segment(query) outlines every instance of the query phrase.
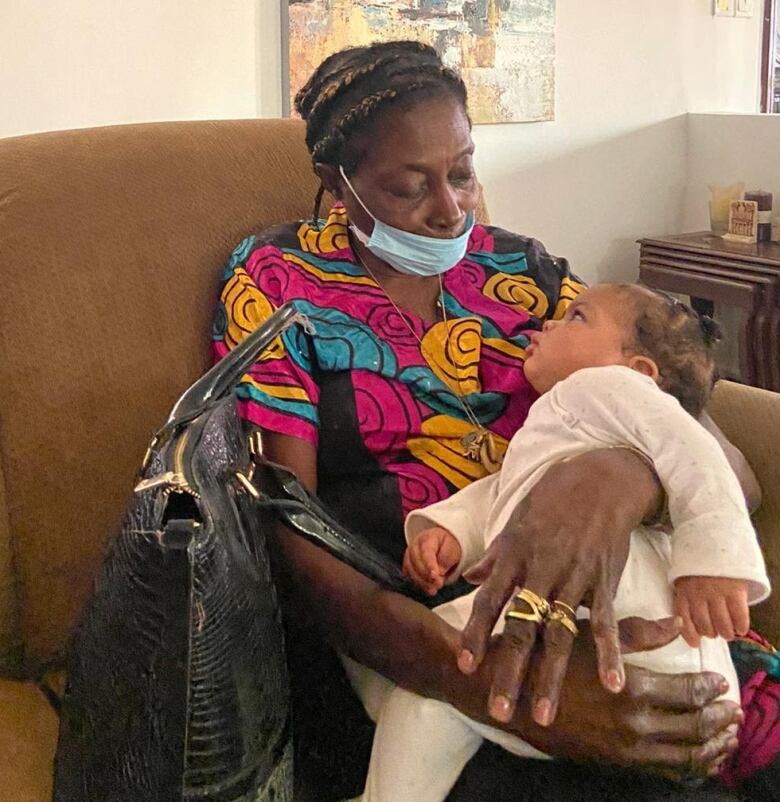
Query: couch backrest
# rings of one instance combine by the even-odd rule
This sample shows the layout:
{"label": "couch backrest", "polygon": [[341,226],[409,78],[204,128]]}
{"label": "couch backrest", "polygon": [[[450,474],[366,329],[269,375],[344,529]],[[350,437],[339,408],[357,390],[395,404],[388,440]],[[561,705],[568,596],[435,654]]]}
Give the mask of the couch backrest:
{"label": "couch backrest", "polygon": [[28,669],[60,650],[88,591],[110,534],[118,523],[150,435],[164,420],[178,394],[208,366],[208,334],[221,268],[233,247],[249,232],[308,215],[317,188],[303,140],[303,123],[291,120],[141,124],[0,139],[0,667],[10,672],[24,663]]}
{"label": "couch backrest", "polygon": [[[304,144],[303,122],[295,120],[247,120],[133,125],[50,133],[0,140],[0,674],[29,671],[61,650],[131,491],[133,479],[152,433],[163,423],[175,399],[209,364],[208,338],[220,273],[233,247],[248,233],[310,214],[317,185]],[[477,218],[486,221],[485,207],[479,206]]]}
{"label": "couch backrest", "polygon": [[773,597],[751,611],[752,626],[775,644],[780,643],[780,619],[776,597],[780,589],[780,394],[730,382],[718,382],[709,406],[709,411],[728,439],[739,446],[755,472],[763,491],[762,503],[753,519],[756,526],[773,588]]}

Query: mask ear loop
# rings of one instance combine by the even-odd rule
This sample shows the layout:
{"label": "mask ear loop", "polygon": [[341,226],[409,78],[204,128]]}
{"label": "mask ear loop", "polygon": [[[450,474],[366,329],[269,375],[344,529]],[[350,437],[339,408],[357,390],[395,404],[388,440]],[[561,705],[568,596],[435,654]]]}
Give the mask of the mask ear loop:
{"label": "mask ear loop", "polygon": [[366,206],[356,191],[345,173],[343,166],[341,164],[339,167],[340,174],[355,198],[373,221],[376,223],[377,219]]}

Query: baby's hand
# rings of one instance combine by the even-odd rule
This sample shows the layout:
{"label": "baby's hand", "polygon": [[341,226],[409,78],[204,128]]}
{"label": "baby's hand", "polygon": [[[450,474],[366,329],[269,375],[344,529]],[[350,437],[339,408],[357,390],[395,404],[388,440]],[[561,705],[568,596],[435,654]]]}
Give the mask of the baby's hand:
{"label": "baby's hand", "polygon": [[746,635],[750,624],[747,600],[747,583],[742,580],[727,578],[695,576],[678,578],[675,582],[675,613],[682,618],[683,624],[681,633],[690,646],[699,647],[701,636],[712,637],[720,636],[731,641],[736,635]]}
{"label": "baby's hand", "polygon": [[450,532],[442,527],[431,527],[420,532],[407,548],[403,561],[403,572],[417,585],[430,596],[435,595],[442,587],[448,575],[460,562],[462,552],[459,542]]}

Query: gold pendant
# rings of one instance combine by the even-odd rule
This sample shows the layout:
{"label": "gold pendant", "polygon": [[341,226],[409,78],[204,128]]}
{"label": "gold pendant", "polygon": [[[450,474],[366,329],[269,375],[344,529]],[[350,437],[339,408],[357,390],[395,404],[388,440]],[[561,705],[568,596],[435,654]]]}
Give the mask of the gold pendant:
{"label": "gold pendant", "polygon": [[497,472],[501,466],[502,459],[498,452],[491,432],[485,429],[476,429],[463,436],[460,442],[466,453],[466,457],[475,462],[480,462],[487,472],[491,474]]}
{"label": "gold pendant", "polygon": [[466,453],[466,457],[474,462],[479,461],[480,455],[480,449],[485,436],[484,430],[472,430],[462,437],[460,442]]}

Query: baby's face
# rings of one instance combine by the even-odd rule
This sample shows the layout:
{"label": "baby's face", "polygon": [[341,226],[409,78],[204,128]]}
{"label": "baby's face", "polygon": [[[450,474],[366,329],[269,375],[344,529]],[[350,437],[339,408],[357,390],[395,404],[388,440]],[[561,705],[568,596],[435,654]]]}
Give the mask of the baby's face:
{"label": "baby's face", "polygon": [[611,285],[601,285],[585,290],[570,304],[562,320],[545,322],[542,332],[531,333],[531,343],[526,350],[525,375],[538,393],[547,392],[557,383],[581,368],[617,365],[629,365],[631,355],[624,346],[631,340],[629,329],[632,312],[624,295]]}

